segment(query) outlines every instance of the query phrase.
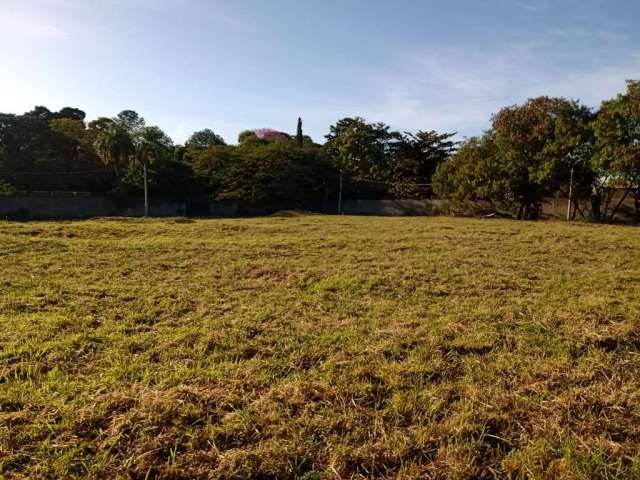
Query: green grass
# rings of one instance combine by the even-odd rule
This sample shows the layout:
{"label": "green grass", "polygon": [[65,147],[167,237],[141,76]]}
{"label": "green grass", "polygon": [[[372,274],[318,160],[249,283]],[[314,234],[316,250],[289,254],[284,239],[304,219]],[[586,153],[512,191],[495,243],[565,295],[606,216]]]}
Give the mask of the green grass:
{"label": "green grass", "polygon": [[79,222],[0,223],[0,474],[7,478],[426,478],[640,478],[640,233],[631,227],[441,218],[388,218],[299,216],[236,220],[137,220],[109,219]]}

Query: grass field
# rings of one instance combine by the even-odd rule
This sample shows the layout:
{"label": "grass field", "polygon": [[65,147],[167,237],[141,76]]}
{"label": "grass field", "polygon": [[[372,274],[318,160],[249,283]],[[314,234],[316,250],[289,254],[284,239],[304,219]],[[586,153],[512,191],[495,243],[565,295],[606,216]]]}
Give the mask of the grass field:
{"label": "grass field", "polygon": [[296,215],[254,219],[222,220],[141,220],[109,219],[79,222],[0,223],[0,473],[7,478],[408,478],[640,478],[640,232],[632,227],[441,218],[379,218]]}

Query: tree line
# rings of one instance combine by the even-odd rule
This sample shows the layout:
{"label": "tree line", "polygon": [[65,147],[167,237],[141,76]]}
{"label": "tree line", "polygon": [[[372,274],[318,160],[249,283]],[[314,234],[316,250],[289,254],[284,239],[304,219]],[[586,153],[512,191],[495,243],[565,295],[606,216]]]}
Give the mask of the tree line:
{"label": "tree line", "polygon": [[[640,221],[640,81],[627,81],[627,91],[603,102],[597,112],[575,101],[560,98],[540,97],[531,99],[522,105],[505,107],[492,117],[492,127],[481,136],[462,141],[456,154],[441,164],[433,178],[434,191],[439,197],[461,200],[483,200],[515,209],[518,218],[535,219],[539,217],[543,198],[557,196],[572,198],[573,214],[581,213],[580,200],[590,200],[589,213],[594,220],[611,221],[629,194],[634,197],[636,213]],[[613,193],[621,190],[622,194],[615,198]]]}
{"label": "tree line", "polygon": [[380,123],[371,124],[359,117],[342,119],[333,126],[325,144],[321,146],[303,133],[302,119],[298,119],[295,135],[268,129],[247,130],[240,133],[236,144],[229,144],[209,128],[194,132],[184,144],[176,144],[157,126],[151,126],[135,111],[125,110],[112,117],[102,117],[86,123],[83,110],[67,107],[57,112],[39,106],[22,115],[0,114],[0,188],[3,192],[48,190],[105,192],[118,197],[139,196],[147,183],[153,195],[175,197],[206,195],[218,200],[236,200],[254,203],[279,203],[301,207],[317,204],[334,197],[339,173],[347,177],[345,189],[357,189],[356,194],[371,197],[400,196],[422,196],[430,194],[411,187],[429,180],[439,163],[448,158],[455,149],[452,133],[442,134],[435,132],[399,133]]}
{"label": "tree line", "polygon": [[[584,201],[590,201],[590,215],[596,220],[611,220],[627,196],[632,196],[640,219],[640,81],[627,81],[627,91],[603,102],[597,111],[565,98],[540,97],[502,109],[491,117],[491,128],[479,136],[455,142],[455,133],[424,130],[413,133],[395,131],[383,123],[370,123],[359,117],[341,119],[330,127],[323,145],[304,135],[302,120],[298,119],[294,134],[265,129],[243,131],[233,145],[208,128],[193,133],[184,144],[176,144],[159,126],[148,125],[142,116],[131,110],[87,122],[81,109],[66,107],[55,113],[40,105],[22,115],[0,114],[0,192],[51,190],[103,192],[120,199],[140,195],[186,198],[197,196],[254,203],[273,203],[309,209],[335,199],[341,184],[345,195],[361,198],[423,198],[433,196],[458,201],[484,201],[510,210],[521,219],[538,219],[544,198],[571,195],[574,214],[583,214]],[[624,192],[616,198],[612,193],[617,189]]]}

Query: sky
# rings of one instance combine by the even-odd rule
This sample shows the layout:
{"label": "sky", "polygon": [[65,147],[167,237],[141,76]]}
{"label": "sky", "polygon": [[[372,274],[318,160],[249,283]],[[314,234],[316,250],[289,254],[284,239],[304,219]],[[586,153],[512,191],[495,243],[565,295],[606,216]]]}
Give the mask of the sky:
{"label": "sky", "polygon": [[233,144],[241,130],[267,127],[294,133],[298,116],[303,117],[305,133],[321,144],[331,125],[345,116],[361,116],[370,121],[381,121],[400,131],[432,130],[458,132],[459,138],[480,134],[489,127],[492,112],[538,95],[566,96],[593,107],[625,89],[625,79],[640,78],[640,0],[180,0],[0,0],[0,113],[22,113],[42,104],[55,111],[67,105],[84,109],[88,119],[114,115],[124,109],[135,109],[151,124],[159,125],[177,142],[182,142],[194,131],[209,127]]}

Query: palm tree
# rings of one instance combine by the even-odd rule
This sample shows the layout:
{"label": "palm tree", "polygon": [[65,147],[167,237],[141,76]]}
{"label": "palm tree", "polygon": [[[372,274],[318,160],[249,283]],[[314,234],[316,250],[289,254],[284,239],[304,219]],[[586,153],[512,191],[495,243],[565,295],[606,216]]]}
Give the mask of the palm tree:
{"label": "palm tree", "polygon": [[115,123],[111,123],[100,130],[94,143],[95,150],[106,165],[113,165],[117,176],[119,176],[119,167],[132,160],[136,161],[142,166],[144,183],[144,215],[148,216],[149,210],[148,187],[148,167],[162,155],[172,144],[171,139],[157,127],[144,127],[134,132],[130,132]]}
{"label": "palm tree", "polygon": [[135,150],[134,154],[135,158],[141,165],[143,169],[144,187],[144,194],[145,216],[148,216],[149,203],[148,198],[148,166],[152,163],[160,158],[162,154],[171,143],[171,140],[157,127],[144,127],[135,140]]}
{"label": "palm tree", "polygon": [[105,165],[113,165],[116,176],[119,176],[119,167],[127,161],[134,152],[134,146],[131,137],[123,130],[116,125],[109,125],[99,132],[94,143],[94,147],[98,155]]}
{"label": "palm tree", "polygon": [[141,139],[136,147],[135,158],[141,164],[143,169],[144,189],[144,217],[148,216],[148,175],[147,170],[149,165],[154,161],[156,156],[155,152],[155,148],[153,144],[145,139]]}

